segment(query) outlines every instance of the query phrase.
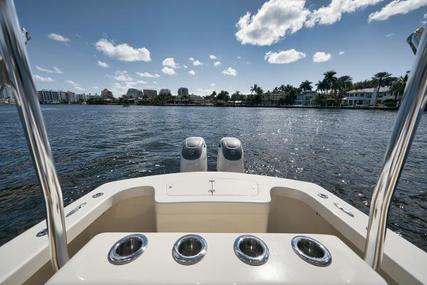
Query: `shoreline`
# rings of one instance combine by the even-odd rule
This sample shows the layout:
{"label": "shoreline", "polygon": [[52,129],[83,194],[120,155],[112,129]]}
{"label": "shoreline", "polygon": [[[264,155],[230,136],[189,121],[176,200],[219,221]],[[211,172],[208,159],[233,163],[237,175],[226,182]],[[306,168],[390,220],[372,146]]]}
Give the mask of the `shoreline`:
{"label": "shoreline", "polygon": [[[392,111],[396,111],[400,108],[396,107],[389,107],[379,106],[375,107],[365,106],[356,107],[344,106],[313,106],[291,105],[225,105],[203,104],[133,104],[131,105],[127,105],[128,107],[133,106],[150,106],[173,107],[209,107],[246,108],[270,108],[293,109],[331,109],[362,110],[371,110]],[[108,103],[106,104],[39,104],[42,106],[68,105],[97,106],[110,105],[124,106],[126,105],[115,103]],[[5,105],[16,105],[14,104],[0,104],[0,106]]]}

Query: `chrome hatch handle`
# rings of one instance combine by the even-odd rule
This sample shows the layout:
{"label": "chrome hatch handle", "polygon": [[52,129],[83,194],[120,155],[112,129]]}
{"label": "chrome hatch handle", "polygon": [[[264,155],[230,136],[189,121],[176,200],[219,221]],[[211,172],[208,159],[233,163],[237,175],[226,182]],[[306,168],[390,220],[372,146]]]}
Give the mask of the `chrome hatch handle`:
{"label": "chrome hatch handle", "polygon": [[41,110],[28,59],[25,45],[26,39],[21,31],[16,12],[13,0],[0,0],[0,84],[3,90],[14,96],[21,121],[40,184],[43,191],[46,208],[47,225],[52,264],[55,271],[64,265],[69,259],[67,244],[64,210],[61,186],[58,179],[50,146],[47,135]]}

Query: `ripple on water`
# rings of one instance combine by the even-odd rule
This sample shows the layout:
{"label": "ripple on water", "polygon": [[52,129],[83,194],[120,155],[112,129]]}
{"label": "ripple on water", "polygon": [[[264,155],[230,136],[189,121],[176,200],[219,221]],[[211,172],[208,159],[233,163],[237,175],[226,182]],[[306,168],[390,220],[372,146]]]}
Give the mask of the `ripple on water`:
{"label": "ripple on water", "polygon": [[[208,148],[208,168],[215,171],[217,144],[222,136],[238,136],[244,144],[246,172],[257,174],[298,179],[319,184],[364,212],[368,213],[371,194],[377,179],[396,113],[392,112],[353,110],[320,110],[248,108],[161,107],[139,106],[124,108],[117,106],[42,106],[66,205],[103,183],[120,179],[175,172],[179,171],[179,152],[182,140],[189,136],[201,136],[205,138]],[[14,106],[0,106],[0,203],[0,245],[44,218],[44,204]],[[427,251],[427,221],[424,214],[427,209],[427,119],[423,118],[392,203],[389,220],[390,227],[421,248]]]}

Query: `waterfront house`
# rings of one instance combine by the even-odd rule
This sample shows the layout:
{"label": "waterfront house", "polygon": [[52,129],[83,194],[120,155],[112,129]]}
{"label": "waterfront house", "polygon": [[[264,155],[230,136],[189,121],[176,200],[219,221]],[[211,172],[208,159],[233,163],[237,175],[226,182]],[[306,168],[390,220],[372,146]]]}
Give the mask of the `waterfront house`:
{"label": "waterfront house", "polygon": [[205,98],[201,96],[192,94],[190,95],[189,96],[189,102],[192,104],[201,105],[205,103]]}
{"label": "waterfront house", "polygon": [[262,97],[262,105],[279,105],[279,101],[280,99],[285,97],[286,95],[286,93],[281,91],[277,92],[273,92],[267,91],[269,92],[264,93]]}
{"label": "waterfront house", "polygon": [[[377,92],[377,88],[368,88],[352,90],[348,91],[342,99],[342,106],[355,107],[367,107],[382,106],[387,105],[387,102],[394,102],[395,98],[395,93],[391,91],[389,86],[385,86],[380,88],[379,92]],[[396,98],[399,99],[400,97]]]}
{"label": "waterfront house", "polygon": [[318,95],[316,91],[306,90],[302,90],[297,96],[294,102],[294,105],[303,106],[312,106],[316,105],[315,102],[315,100],[317,96]]}

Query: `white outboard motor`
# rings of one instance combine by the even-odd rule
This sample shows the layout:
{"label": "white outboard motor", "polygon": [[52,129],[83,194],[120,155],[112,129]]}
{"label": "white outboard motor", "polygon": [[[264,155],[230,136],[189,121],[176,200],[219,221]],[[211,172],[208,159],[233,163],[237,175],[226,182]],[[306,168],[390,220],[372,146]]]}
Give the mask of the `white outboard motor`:
{"label": "white outboard motor", "polygon": [[180,168],[180,172],[203,171],[207,171],[207,149],[205,141],[202,137],[189,137],[184,140],[181,153]]}
{"label": "white outboard motor", "polygon": [[217,171],[238,172],[244,172],[244,154],[242,144],[240,140],[236,138],[232,137],[225,137],[220,140],[218,147],[217,166]]}

